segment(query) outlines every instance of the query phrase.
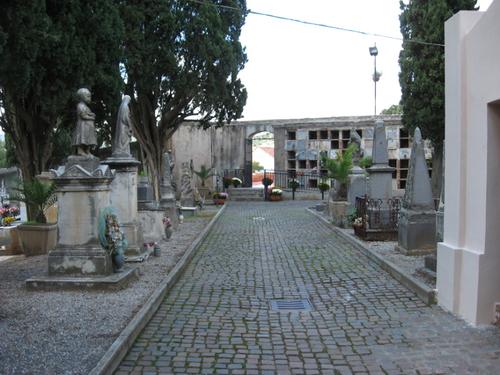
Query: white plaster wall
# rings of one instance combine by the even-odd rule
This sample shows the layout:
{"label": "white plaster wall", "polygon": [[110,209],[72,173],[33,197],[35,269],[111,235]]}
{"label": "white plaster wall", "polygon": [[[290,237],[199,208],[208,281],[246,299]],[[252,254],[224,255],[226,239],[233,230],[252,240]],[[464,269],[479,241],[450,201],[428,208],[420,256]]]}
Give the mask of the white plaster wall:
{"label": "white plaster wall", "polygon": [[[491,115],[491,102],[500,100],[500,47],[498,40],[500,33],[500,0],[495,0],[486,13],[474,12],[461,12],[450,19],[445,26],[446,62],[446,168],[444,235],[443,243],[438,244],[438,270],[437,283],[439,304],[474,324],[488,324],[494,319],[494,302],[500,302],[500,252],[498,248],[500,221],[500,174],[497,170],[500,156],[500,109],[497,118]],[[487,194],[488,189],[493,190]]]}

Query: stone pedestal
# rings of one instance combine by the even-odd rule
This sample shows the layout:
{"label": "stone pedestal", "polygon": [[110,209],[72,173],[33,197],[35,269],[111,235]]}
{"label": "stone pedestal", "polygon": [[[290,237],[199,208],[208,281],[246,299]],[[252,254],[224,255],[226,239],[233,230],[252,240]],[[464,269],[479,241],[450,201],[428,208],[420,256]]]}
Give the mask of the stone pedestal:
{"label": "stone pedestal", "polygon": [[131,157],[129,158],[117,158],[112,157],[105,160],[103,163],[109,165],[110,168],[114,170],[114,178],[111,184],[111,198],[110,196],[111,205],[115,208],[117,217],[121,228],[125,235],[128,242],[128,246],[124,252],[126,256],[140,255],[143,251],[143,242],[142,233],[139,229],[138,210],[137,206],[138,182],[137,172],[140,162]]}
{"label": "stone pedestal", "polygon": [[328,201],[328,211],[334,225],[338,226],[343,228],[347,226],[347,217],[349,205],[349,202],[345,201]]}
{"label": "stone pedestal", "polygon": [[435,211],[414,211],[406,208],[402,208],[400,214],[398,232],[398,250],[405,255],[424,255],[434,252],[436,248],[435,231],[436,226],[435,217]]}
{"label": "stone pedestal", "polygon": [[58,231],[58,242],[56,248],[48,254],[48,276],[32,277],[26,281],[26,288],[35,290],[44,289],[50,290],[61,289],[118,289],[123,287],[133,278],[137,276],[137,270],[130,268],[126,268],[120,273],[113,273],[112,260],[106,249],[102,248],[99,240],[98,223],[99,214],[102,209],[110,205],[110,193],[113,176],[108,166],[100,165],[92,171],[88,171],[81,166],[71,163],[69,167],[61,167],[52,181],[56,184],[59,210],[57,227]]}
{"label": "stone pedestal", "polygon": [[149,182],[147,176],[139,176],[138,180],[137,191],[137,202],[139,210],[149,208],[157,208],[157,203],[154,198],[154,193],[153,188]]}
{"label": "stone pedestal", "polygon": [[165,214],[165,209],[159,208],[139,208],[138,215],[140,223],[140,227],[143,235],[144,242],[157,242],[162,240],[164,236],[164,229],[163,218]]}
{"label": "stone pedestal", "polygon": [[63,275],[68,276],[104,276],[113,274],[111,256],[100,245],[98,234],[98,219],[100,210],[110,205],[110,187],[113,177],[110,170],[107,166],[101,166],[90,172],[78,165],[73,165],[65,170],[63,174],[53,179],[56,185],[59,208],[58,231],[58,243],[55,249],[49,253],[49,276]]}

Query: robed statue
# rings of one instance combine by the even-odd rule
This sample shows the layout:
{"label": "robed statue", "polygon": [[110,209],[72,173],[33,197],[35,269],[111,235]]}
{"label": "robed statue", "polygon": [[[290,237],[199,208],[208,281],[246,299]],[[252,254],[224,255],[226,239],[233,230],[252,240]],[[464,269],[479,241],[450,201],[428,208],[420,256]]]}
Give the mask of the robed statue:
{"label": "robed statue", "polygon": [[72,145],[75,149],[76,155],[87,156],[91,156],[90,149],[97,145],[96,133],[94,124],[95,120],[95,115],[88,106],[91,102],[91,94],[89,90],[85,88],[80,88],[77,92],[77,97],[79,101],[77,105],[77,122],[72,141]]}
{"label": "robed statue", "polygon": [[115,132],[113,143],[112,152],[112,157],[130,157],[130,142],[132,134],[132,124],[131,120],[130,115],[129,103],[131,99],[129,95],[125,95],[120,106],[118,111]]}

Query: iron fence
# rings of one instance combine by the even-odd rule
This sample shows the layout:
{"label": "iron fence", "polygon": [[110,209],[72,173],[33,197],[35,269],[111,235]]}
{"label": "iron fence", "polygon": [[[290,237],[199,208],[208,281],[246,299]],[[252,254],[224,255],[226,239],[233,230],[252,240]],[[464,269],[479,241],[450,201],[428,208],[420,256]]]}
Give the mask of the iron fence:
{"label": "iron fence", "polygon": [[[283,171],[284,170],[263,170],[263,178],[269,178],[273,180],[272,186],[285,190],[292,190],[291,181],[297,181],[296,191],[305,191],[318,190],[319,183],[325,181],[329,182],[330,186],[333,186],[333,180],[328,179],[325,174],[309,172]],[[222,176],[225,178],[231,178],[236,177],[242,180],[244,186],[252,186],[252,182],[246,175],[244,169],[225,169]]]}
{"label": "iron fence", "polygon": [[356,235],[366,240],[370,231],[397,232],[399,220],[399,215],[401,207],[401,199],[397,198],[393,198],[385,200],[379,199],[371,199],[366,196],[362,197],[356,197],[356,217],[353,227]]}

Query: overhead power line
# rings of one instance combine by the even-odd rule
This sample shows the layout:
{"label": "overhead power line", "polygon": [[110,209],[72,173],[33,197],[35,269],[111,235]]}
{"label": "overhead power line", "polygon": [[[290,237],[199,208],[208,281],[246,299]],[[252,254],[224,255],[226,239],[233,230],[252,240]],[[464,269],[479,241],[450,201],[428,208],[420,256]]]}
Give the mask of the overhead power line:
{"label": "overhead power line", "polygon": [[[337,26],[303,20],[282,16],[266,13],[255,11],[249,9],[248,12],[250,14],[268,17],[285,21],[303,24],[313,26],[331,29],[341,31],[354,33],[362,35],[401,41],[404,43],[413,43],[417,44],[444,47],[444,44],[423,41],[419,40],[411,39],[405,39],[398,37],[376,33],[369,32]],[[224,5],[216,4],[201,0],[188,0],[188,1],[204,5],[214,6],[220,8],[233,10],[242,12],[240,8]]]}

